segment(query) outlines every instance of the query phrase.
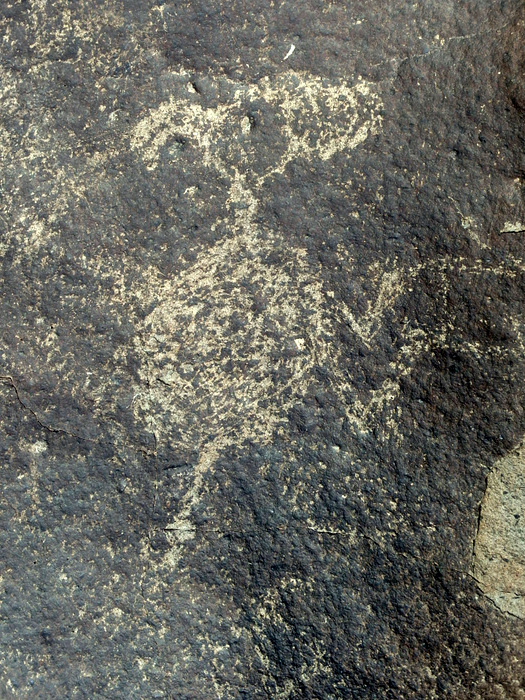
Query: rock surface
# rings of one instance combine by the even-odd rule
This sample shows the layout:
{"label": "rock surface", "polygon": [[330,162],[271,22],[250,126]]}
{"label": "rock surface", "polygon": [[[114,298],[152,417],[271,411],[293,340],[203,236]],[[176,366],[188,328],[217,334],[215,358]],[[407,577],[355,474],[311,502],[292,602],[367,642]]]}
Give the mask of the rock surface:
{"label": "rock surface", "polygon": [[0,2],[0,257],[1,452],[0,698],[173,698],[184,700],[247,698],[525,698],[523,462],[519,456],[525,427],[525,320],[524,7],[522,1],[322,2],[74,0]]}
{"label": "rock surface", "polygon": [[474,576],[479,582],[484,593],[502,610],[525,620],[525,456],[522,444],[517,450],[501,460],[488,477],[486,490],[481,504],[479,525],[475,541],[474,558]]}

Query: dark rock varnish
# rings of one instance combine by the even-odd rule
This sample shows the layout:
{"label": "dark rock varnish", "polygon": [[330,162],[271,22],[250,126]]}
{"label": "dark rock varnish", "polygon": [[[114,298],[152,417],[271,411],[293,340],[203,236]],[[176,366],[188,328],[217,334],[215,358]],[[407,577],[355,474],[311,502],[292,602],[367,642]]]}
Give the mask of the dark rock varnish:
{"label": "dark rock varnish", "polygon": [[523,450],[525,387],[524,15],[522,2],[325,3],[96,1],[0,2],[0,285],[0,486],[0,589],[0,698],[174,698],[181,700],[247,698],[524,698],[525,692],[523,508]]}

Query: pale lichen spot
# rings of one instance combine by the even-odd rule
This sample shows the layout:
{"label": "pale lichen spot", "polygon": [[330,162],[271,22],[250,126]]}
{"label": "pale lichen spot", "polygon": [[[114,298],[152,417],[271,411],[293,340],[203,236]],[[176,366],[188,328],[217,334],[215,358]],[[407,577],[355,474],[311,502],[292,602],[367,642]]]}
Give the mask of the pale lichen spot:
{"label": "pale lichen spot", "polygon": [[525,231],[525,223],[518,221],[514,222],[506,221],[500,233],[516,233]]}
{"label": "pale lichen spot", "polygon": [[36,441],[29,447],[29,451],[33,454],[36,455],[41,454],[47,451],[47,446],[46,442],[39,440],[41,441]]}

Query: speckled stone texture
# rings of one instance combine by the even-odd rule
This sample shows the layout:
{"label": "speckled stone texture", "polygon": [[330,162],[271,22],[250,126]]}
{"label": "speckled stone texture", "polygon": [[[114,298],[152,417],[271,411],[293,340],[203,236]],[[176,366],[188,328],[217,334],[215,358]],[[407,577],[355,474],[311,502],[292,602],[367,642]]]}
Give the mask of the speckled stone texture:
{"label": "speckled stone texture", "polygon": [[525,699],[524,525],[525,331],[524,5],[520,0],[324,1],[14,0],[0,2],[0,489],[0,699],[220,700],[247,699]]}

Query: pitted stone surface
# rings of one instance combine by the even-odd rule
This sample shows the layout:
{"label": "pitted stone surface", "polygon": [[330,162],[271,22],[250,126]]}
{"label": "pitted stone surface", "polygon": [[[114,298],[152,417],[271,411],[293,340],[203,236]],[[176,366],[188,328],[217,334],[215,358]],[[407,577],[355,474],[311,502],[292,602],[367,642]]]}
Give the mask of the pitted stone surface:
{"label": "pitted stone surface", "polygon": [[0,533],[0,698],[291,698],[524,698],[522,441],[525,430],[525,214],[523,109],[524,8],[521,2],[275,2],[26,0],[0,3],[0,287],[0,483],[2,494]]}

